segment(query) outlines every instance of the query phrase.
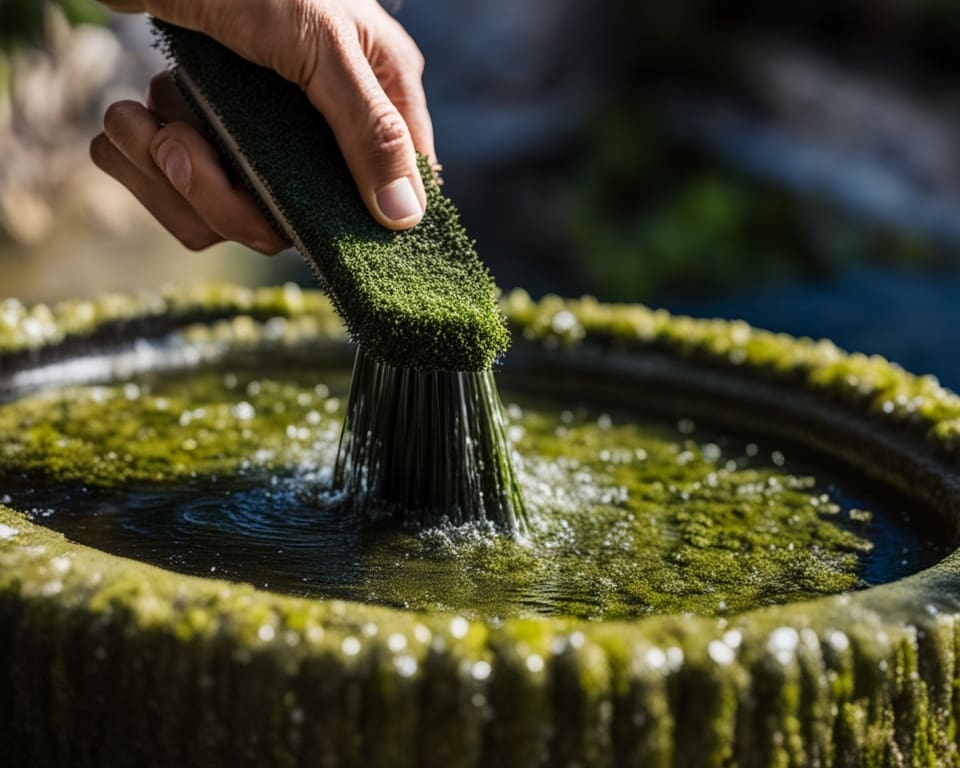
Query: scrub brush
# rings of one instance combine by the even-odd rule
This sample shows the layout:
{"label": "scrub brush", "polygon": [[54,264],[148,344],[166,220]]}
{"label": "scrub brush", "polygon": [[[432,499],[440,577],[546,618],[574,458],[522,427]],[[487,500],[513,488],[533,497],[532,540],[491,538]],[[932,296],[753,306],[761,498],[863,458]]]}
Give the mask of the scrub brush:
{"label": "scrub brush", "polygon": [[495,284],[477,255],[452,202],[441,194],[426,157],[418,159],[428,201],[422,221],[410,231],[394,232],[383,228],[367,211],[329,126],[298,86],[241,57],[204,34],[153,19],[161,49],[168,55],[179,89],[205,125],[209,137],[242,180],[276,229],[300,251],[345,323],[358,351],[334,480],[350,504],[373,517],[400,516],[408,527],[489,520],[502,530],[520,531],[524,523],[523,502],[512,466],[502,407],[491,368],[508,347],[509,335],[497,302]]}

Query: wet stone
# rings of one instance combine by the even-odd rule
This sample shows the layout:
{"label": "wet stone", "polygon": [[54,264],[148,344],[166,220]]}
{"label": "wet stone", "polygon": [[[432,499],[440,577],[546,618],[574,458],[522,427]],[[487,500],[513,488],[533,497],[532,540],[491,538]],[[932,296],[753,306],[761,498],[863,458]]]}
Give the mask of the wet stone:
{"label": "wet stone", "polygon": [[[182,572],[246,582],[295,595],[348,599],[413,609],[451,612],[450,637],[465,638],[469,619],[540,615],[619,618],[678,612],[730,616],[752,608],[847,591],[898,578],[937,560],[941,552],[919,526],[909,524],[883,492],[870,493],[821,467],[805,464],[778,445],[721,434],[689,418],[653,421],[599,407],[504,395],[511,442],[531,517],[524,537],[508,537],[483,524],[409,532],[353,518],[331,482],[350,371],[306,368],[198,369],[187,374],[145,375],[120,384],[54,389],[0,405],[0,489],[4,503],[79,542]],[[398,658],[410,648],[411,638],[399,634],[387,640]],[[731,655],[717,644],[709,655],[720,664]],[[361,638],[352,638],[343,652],[359,653]],[[273,641],[272,626],[264,624],[261,641]],[[399,660],[404,672],[416,672],[411,663]]]}

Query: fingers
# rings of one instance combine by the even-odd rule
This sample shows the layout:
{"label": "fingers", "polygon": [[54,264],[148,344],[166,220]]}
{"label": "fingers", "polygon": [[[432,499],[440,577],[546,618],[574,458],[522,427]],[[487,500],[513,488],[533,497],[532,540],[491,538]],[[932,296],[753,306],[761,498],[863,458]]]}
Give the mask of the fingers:
{"label": "fingers", "polygon": [[385,227],[396,230],[412,227],[420,221],[425,210],[426,196],[417,166],[413,140],[406,122],[379,82],[357,39],[348,35],[323,52],[315,75],[308,80],[306,91],[311,100],[325,116],[335,135],[363,199],[374,218]]}
{"label": "fingers", "polygon": [[[144,0],[148,12],[159,18],[207,33],[246,58],[272,69],[303,88],[332,128],[363,199],[374,218],[388,229],[406,229],[421,221],[427,199],[416,161],[415,146],[434,160],[433,133],[420,80],[423,59],[400,26],[373,0],[288,0],[282,3],[252,0]],[[376,72],[369,59],[375,48],[388,54]]]}
{"label": "fingers", "polygon": [[225,239],[234,240],[265,254],[274,254],[287,247],[287,243],[276,233],[264,217],[250,194],[234,186],[223,168],[213,147],[191,126],[183,122],[173,122],[157,131],[151,142],[150,151],[153,159],[172,185],[189,203],[193,209],[210,228]]}
{"label": "fingers", "polygon": [[150,142],[159,129],[159,123],[145,108],[134,102],[120,102],[110,107],[105,116],[105,131],[94,138],[91,144],[91,156],[95,164],[127,187],[164,227],[184,245],[192,250],[200,250],[223,240],[194,211],[190,205],[169,183],[157,167],[150,153]]}
{"label": "fingers", "polygon": [[[97,165],[123,183],[158,220],[188,248],[198,250],[226,239],[235,240],[266,254],[273,254],[286,247],[286,243],[275,233],[247,192],[234,187],[220,164],[215,151],[197,131],[185,122],[175,122],[163,125],[157,115],[136,102],[126,101],[112,105],[104,116],[105,131],[91,143],[91,156]],[[176,114],[177,106],[153,89],[152,98],[166,114]]]}
{"label": "fingers", "polygon": [[186,101],[182,95],[171,72],[165,71],[155,76],[150,83],[147,94],[147,108],[161,119],[162,123],[185,122],[200,131],[202,126],[200,119]]}

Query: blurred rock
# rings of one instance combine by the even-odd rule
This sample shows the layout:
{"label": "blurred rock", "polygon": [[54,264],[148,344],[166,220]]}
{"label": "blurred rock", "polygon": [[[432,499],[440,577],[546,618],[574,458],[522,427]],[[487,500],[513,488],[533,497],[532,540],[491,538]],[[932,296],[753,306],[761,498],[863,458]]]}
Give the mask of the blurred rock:
{"label": "blurred rock", "polygon": [[[89,140],[100,130],[102,113],[108,102],[122,98],[140,98],[150,71],[143,66],[141,53],[125,49],[111,29],[87,25],[71,28],[58,6],[50,5],[47,9],[43,47],[18,50],[0,62],[0,75],[7,72],[9,88],[0,91],[0,234],[16,243],[33,246],[48,235],[62,208],[77,209],[75,196],[96,197],[102,193],[95,182],[88,153]],[[131,196],[108,195],[109,207],[93,200],[90,209],[97,212],[100,225],[123,226],[125,209],[133,217],[139,207]]]}

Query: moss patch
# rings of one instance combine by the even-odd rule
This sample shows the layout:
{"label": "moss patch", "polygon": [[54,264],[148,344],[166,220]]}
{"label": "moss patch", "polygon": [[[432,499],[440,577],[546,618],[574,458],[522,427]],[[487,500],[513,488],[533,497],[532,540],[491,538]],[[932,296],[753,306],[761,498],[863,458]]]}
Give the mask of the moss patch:
{"label": "moss patch", "polygon": [[[266,370],[262,367],[145,377],[122,384],[55,389],[0,406],[0,467],[20,491],[0,483],[12,503],[80,541],[198,575],[214,571],[299,595],[329,596],[485,617],[546,613],[593,618],[628,618],[651,613],[734,614],[763,605],[804,599],[861,587],[860,557],[870,551],[870,511],[841,508],[827,493],[827,481],[775,466],[757,447],[707,432],[684,434],[692,425],[639,422],[629,413],[569,412],[550,402],[511,406],[511,431],[522,459],[520,478],[533,510],[526,538],[515,542],[485,526],[443,527],[418,534],[386,530],[364,536],[365,519],[356,517],[331,491],[329,478],[338,438],[347,372],[320,368]],[[82,483],[86,491],[69,503],[60,500]],[[223,521],[205,511],[213,506]]]}
{"label": "moss patch", "polygon": [[[959,765],[956,743],[960,596],[960,563],[956,555],[899,583],[815,601],[747,612],[733,619],[662,616],[630,621],[575,622],[561,619],[479,621],[329,600],[302,600],[220,581],[186,577],[82,547],[0,506],[0,758],[5,764],[56,765],[296,765],[447,766],[567,764],[613,765],[804,766]],[[916,442],[916,452],[949,482],[959,402],[930,379],[911,376],[882,361],[847,355],[828,343],[778,337],[735,323],[691,321],[640,308],[551,300],[536,304],[517,294],[505,304],[517,331],[548,347],[582,344],[639,360],[645,349],[811,394],[846,414]],[[955,525],[958,495],[945,492],[938,500],[944,519]],[[131,320],[151,317],[150,298],[129,302]],[[179,305],[204,312],[202,298]],[[35,343],[38,354],[60,341]],[[29,336],[15,323],[14,338]],[[334,328],[314,335],[327,340]]]}

